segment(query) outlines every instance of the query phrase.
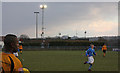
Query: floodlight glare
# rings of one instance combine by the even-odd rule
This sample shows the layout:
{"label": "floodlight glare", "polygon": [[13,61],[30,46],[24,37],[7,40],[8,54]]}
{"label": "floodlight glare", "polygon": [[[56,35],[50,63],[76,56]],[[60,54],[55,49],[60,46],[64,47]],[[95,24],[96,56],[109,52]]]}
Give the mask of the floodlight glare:
{"label": "floodlight glare", "polygon": [[41,10],[42,9],[47,8],[47,5],[40,5]]}
{"label": "floodlight glare", "polygon": [[44,5],[44,8],[47,8],[47,5]]}

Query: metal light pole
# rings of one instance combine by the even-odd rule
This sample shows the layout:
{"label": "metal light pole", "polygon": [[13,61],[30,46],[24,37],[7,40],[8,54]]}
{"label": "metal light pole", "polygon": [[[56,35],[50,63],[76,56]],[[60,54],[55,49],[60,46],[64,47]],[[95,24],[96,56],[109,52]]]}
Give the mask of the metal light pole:
{"label": "metal light pole", "polygon": [[86,39],[86,34],[87,32],[85,30],[84,34],[85,32],[85,37]]}
{"label": "metal light pole", "polygon": [[76,31],[76,38],[78,34],[77,31],[76,29]]}
{"label": "metal light pole", "polygon": [[47,8],[47,5],[40,5],[40,7],[42,10],[42,29],[41,38],[43,39],[41,44],[41,48],[44,48],[44,41],[45,43],[44,36],[44,28],[45,30],[44,25],[44,9]]}
{"label": "metal light pole", "polygon": [[36,38],[38,38],[38,16],[39,12],[34,12],[36,15]]}
{"label": "metal light pole", "polygon": [[44,25],[44,9],[47,8],[47,5],[40,5],[40,7],[42,10],[42,29],[41,38],[44,39],[44,28],[45,30]]}

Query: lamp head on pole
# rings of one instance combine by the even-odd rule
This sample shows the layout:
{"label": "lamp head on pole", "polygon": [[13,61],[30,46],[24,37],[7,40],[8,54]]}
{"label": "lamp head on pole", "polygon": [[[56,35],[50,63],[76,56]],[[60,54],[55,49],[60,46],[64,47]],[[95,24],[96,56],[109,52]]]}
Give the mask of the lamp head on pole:
{"label": "lamp head on pole", "polygon": [[40,5],[41,10],[42,9],[47,8],[47,5]]}
{"label": "lamp head on pole", "polygon": [[85,31],[84,33],[86,34],[88,32]]}

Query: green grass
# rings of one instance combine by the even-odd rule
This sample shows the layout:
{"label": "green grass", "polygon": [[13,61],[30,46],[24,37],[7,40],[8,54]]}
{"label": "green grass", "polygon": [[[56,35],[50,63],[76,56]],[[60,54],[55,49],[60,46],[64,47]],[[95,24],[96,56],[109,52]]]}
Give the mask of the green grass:
{"label": "green grass", "polygon": [[[23,61],[24,67],[26,67],[32,71],[87,71],[89,66],[88,64],[84,65],[83,63],[87,60],[87,57],[85,55],[85,51],[24,51],[22,55],[23,59],[24,57],[24,63]],[[94,71],[118,71],[118,52],[107,51],[106,57],[101,56],[104,54],[100,51],[96,51],[97,55],[98,56],[93,57],[95,58],[94,66],[93,64],[92,69]]]}

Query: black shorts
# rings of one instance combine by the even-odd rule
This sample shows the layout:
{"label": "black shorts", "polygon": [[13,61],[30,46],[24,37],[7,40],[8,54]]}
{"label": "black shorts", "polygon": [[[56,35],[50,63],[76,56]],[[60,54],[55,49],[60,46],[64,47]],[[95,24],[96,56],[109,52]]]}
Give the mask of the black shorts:
{"label": "black shorts", "polygon": [[106,50],[103,50],[104,53],[106,53]]}
{"label": "black shorts", "polygon": [[22,49],[18,49],[21,51],[22,51]]}

